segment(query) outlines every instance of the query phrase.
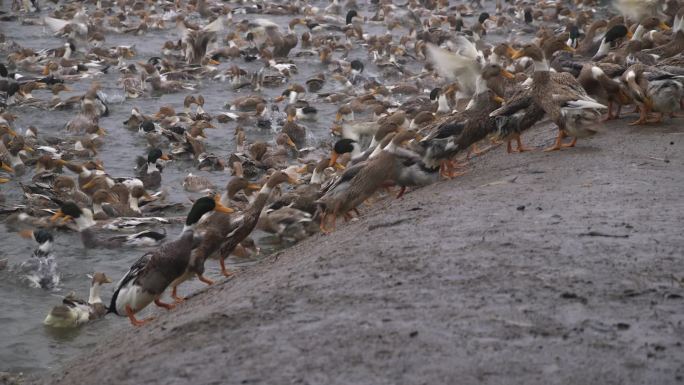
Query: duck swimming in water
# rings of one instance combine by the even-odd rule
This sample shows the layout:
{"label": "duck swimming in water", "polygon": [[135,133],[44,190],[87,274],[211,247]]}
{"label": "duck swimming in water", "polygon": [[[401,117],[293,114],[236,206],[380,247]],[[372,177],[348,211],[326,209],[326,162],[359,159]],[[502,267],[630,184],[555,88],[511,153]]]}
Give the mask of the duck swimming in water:
{"label": "duck swimming in water", "polygon": [[64,298],[61,305],[54,307],[46,317],[42,324],[56,328],[74,328],[82,325],[86,323],[103,317],[106,313],[107,309],[100,296],[100,291],[103,284],[112,283],[111,279],[101,272],[97,272],[90,277],[91,283],[90,291],[88,301],[77,298],[73,293]]}
{"label": "duck swimming in water", "polygon": [[49,290],[53,289],[60,283],[60,277],[57,271],[57,263],[52,248],[54,241],[53,235],[48,231],[40,229],[35,231],[27,230],[19,233],[23,237],[32,239],[39,245],[32,253],[31,257],[22,263],[19,267],[21,273],[30,286]]}
{"label": "duck swimming in water", "polygon": [[88,249],[93,248],[115,248],[125,246],[148,246],[156,244],[165,238],[165,234],[147,230],[135,234],[119,236],[108,237],[102,234],[102,230],[95,228],[96,223],[93,217],[93,212],[89,209],[85,208],[81,208],[73,202],[65,202],[56,213],[52,216],[51,221],[55,222],[61,218],[65,221],[71,220],[75,223],[84,247]]}

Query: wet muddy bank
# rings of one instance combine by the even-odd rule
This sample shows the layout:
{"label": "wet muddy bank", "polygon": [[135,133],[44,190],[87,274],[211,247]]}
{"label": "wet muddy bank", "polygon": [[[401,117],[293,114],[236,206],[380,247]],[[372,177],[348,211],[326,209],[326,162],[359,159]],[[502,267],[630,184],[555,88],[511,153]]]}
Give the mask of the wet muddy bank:
{"label": "wet muddy bank", "polygon": [[[659,127],[627,127],[626,120],[610,123],[602,134],[579,142],[577,148],[553,153],[538,152],[509,155],[500,147],[471,162],[467,175],[408,193],[402,200],[387,199],[363,210],[361,219],[342,225],[331,236],[315,236],[197,294],[171,312],[155,309],[158,319],[147,326],[106,335],[94,348],[34,382],[62,384],[170,384],[279,383],[324,384],[514,383],[539,384],[598,383],[679,383],[684,377],[684,290],[683,286],[684,216],[684,133],[679,120]],[[547,123],[525,135],[526,143],[541,148],[552,143],[556,133]]]}

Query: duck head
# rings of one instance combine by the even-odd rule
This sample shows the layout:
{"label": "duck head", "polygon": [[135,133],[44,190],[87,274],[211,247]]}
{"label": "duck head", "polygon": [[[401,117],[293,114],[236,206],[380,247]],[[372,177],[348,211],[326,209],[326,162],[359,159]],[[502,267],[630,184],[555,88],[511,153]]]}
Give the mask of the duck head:
{"label": "duck head", "polygon": [[157,160],[162,160],[167,161],[171,159],[159,149],[156,148],[151,150],[148,154],[147,160],[148,166],[147,173],[151,173],[155,171],[158,171],[157,166]]}
{"label": "duck head", "polygon": [[39,245],[37,250],[43,253],[43,254],[47,254],[51,251],[54,240],[53,235],[49,232],[42,229],[33,231],[31,230],[24,230],[19,233],[22,237],[29,239],[33,239]]}
{"label": "duck head", "polygon": [[[226,199],[232,199],[236,196],[239,191],[243,191],[248,194],[251,191],[256,191],[262,188],[261,185],[250,182],[243,177],[237,176],[232,176],[226,186]],[[222,196],[222,203],[226,203],[228,202],[224,200]]]}
{"label": "duck head", "polygon": [[89,298],[88,303],[90,304],[101,303],[102,301],[100,297],[100,287],[104,284],[112,283],[112,280],[108,277],[107,277],[105,273],[101,272],[97,272],[92,275],[87,275],[91,280],[91,285]]}
{"label": "duck head", "polygon": [[182,232],[193,230],[194,228],[204,215],[210,212],[216,211],[228,214],[234,212],[234,210],[225,206],[220,203],[220,196],[216,195],[215,197],[202,197],[195,201],[186,219],[185,225]]}
{"label": "duck head", "polygon": [[78,205],[73,202],[65,202],[50,219],[53,222],[63,217],[63,222],[73,220],[76,224],[79,232],[95,225],[95,221],[93,219],[93,214],[91,210],[85,208],[81,209]]}
{"label": "duck head", "polygon": [[351,9],[353,10],[349,10],[346,16],[345,20],[345,24],[348,25],[352,23],[354,17],[358,17],[359,16],[357,12],[358,11]]}
{"label": "duck head", "polygon": [[333,167],[340,168],[341,166],[337,161],[340,155],[347,153],[350,153],[353,157],[361,152],[361,148],[359,144],[356,140],[344,138],[337,141],[335,144],[330,158],[329,167]]}

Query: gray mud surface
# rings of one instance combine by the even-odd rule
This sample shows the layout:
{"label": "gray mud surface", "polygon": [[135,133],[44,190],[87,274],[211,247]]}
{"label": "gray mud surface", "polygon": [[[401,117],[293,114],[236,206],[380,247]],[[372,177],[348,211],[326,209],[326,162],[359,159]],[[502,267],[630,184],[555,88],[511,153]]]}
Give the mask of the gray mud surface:
{"label": "gray mud surface", "polygon": [[[632,117],[608,125],[602,134],[579,142],[576,148],[553,153],[538,152],[508,155],[502,146],[472,161],[465,176],[413,191],[400,200],[384,199],[363,210],[360,220],[339,224],[336,233],[309,239],[195,295],[173,311],[155,310],[158,320],[144,327],[104,336],[98,346],[35,382],[63,384],[448,384],[667,384],[684,382],[684,231],[684,131],[681,118],[661,126],[627,127]],[[545,124],[524,135],[526,144],[544,148],[552,143],[556,130]]]}

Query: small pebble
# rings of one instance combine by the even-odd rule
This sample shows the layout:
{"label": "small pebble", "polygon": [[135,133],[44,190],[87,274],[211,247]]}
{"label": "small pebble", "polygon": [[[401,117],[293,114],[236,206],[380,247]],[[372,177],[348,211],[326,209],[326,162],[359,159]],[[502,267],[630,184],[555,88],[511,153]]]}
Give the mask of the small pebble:
{"label": "small pebble", "polygon": [[620,322],[615,325],[618,330],[626,330],[630,328],[630,326],[629,324]]}

